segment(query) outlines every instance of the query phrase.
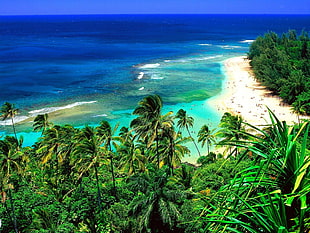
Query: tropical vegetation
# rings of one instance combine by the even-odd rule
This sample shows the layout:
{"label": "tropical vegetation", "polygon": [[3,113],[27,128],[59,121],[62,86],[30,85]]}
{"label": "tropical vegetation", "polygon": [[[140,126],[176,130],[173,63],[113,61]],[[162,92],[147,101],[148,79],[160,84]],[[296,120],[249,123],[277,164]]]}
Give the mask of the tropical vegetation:
{"label": "tropical vegetation", "polygon": [[[13,128],[13,136],[2,137],[0,141],[0,232],[6,233],[31,232],[111,232],[130,233],[137,232],[168,233],[217,232],[260,233],[310,233],[310,124],[308,120],[300,121],[292,125],[278,119],[276,115],[268,109],[271,123],[258,127],[244,122],[242,116],[225,113],[216,130],[204,123],[196,135],[191,129],[195,120],[183,108],[176,112],[163,113],[163,101],[159,95],[150,95],[141,100],[133,112],[134,117],[129,126],[112,125],[103,119],[97,126],[86,126],[79,128],[68,125],[52,124],[47,114],[34,116],[33,131],[41,131],[41,137],[31,146],[23,146],[23,138],[18,136],[18,127],[13,120],[18,111],[13,104],[6,102],[1,108],[2,120],[9,120]],[[292,31],[280,37],[273,33],[258,38],[251,48],[249,54],[257,78],[294,107],[300,113],[309,112],[309,61],[309,38],[305,32],[299,37]],[[199,155],[196,163],[192,164],[182,161],[195,152]],[[281,78],[282,73],[288,77],[287,81]],[[194,151],[189,149],[193,143]],[[282,57],[273,57],[279,53]]]}
{"label": "tropical vegetation", "polygon": [[248,55],[256,79],[269,88],[272,93],[278,95],[283,99],[285,103],[292,105],[296,113],[303,115],[304,114],[310,114],[310,38],[308,32],[304,31],[298,36],[295,30],[290,30],[289,32],[279,35],[273,32],[269,32],[263,36],[259,36],[251,45]]}
{"label": "tropical vegetation", "polygon": [[[54,125],[48,122],[48,116],[37,116],[34,122],[34,130],[42,130],[42,135],[32,147],[22,147],[22,140],[18,140],[13,136],[7,136],[0,141],[0,179],[1,207],[0,205],[1,232],[243,232],[310,232],[310,209],[309,205],[310,175],[309,122],[289,126],[270,112],[271,124],[262,129],[243,122],[242,118],[228,113],[224,114],[216,132],[204,124],[197,136],[198,141],[207,146],[207,150],[197,161],[197,165],[182,163],[182,158],[190,155],[189,145],[197,139],[186,130],[185,137],[181,129],[191,127],[193,119],[182,109],[175,115],[171,112],[162,114],[162,101],[159,96],[153,95],[144,98],[133,112],[138,116],[131,122],[130,128],[111,126],[108,121],[103,121],[96,127],[86,126],[80,129],[69,125]],[[219,147],[227,149],[225,155],[213,152],[215,144]]]}

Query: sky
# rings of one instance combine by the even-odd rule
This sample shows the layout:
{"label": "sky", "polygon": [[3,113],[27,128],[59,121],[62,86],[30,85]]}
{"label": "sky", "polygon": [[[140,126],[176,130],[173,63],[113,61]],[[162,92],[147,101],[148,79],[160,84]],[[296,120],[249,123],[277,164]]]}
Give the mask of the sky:
{"label": "sky", "polygon": [[0,15],[43,15],[66,14],[310,14],[310,0],[0,0]]}

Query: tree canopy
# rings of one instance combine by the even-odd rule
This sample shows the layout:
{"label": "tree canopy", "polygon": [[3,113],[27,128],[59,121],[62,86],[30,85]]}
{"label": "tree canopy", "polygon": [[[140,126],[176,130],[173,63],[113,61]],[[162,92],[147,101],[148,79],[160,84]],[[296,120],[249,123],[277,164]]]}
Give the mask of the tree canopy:
{"label": "tree canopy", "polygon": [[[163,113],[163,101],[159,95],[151,95],[142,99],[132,113],[137,117],[132,120],[129,126],[122,126],[118,132],[118,125],[112,127],[108,121],[103,120],[95,127],[88,126],[77,128],[70,125],[52,125],[47,114],[37,116],[34,120],[34,130],[42,130],[42,136],[30,147],[23,147],[21,138],[17,138],[13,117],[18,113],[14,105],[6,102],[1,109],[3,119],[11,118],[15,136],[0,137],[0,232],[58,232],[108,232],[131,233],[137,232],[172,233],[213,232],[264,233],[304,233],[310,231],[310,152],[309,147],[310,123],[306,120],[291,126],[279,120],[275,114],[268,109],[271,123],[262,129],[244,122],[241,116],[225,112],[217,129],[211,129],[204,123],[196,136],[190,131],[195,119],[182,109],[175,113],[171,112]],[[280,36],[270,33],[256,39],[248,53],[256,78],[294,107],[295,111],[301,114],[310,112],[309,100],[310,46],[309,35],[305,32],[298,36],[294,30]],[[195,164],[182,162],[183,157],[192,155],[187,144],[193,142],[198,150],[196,139],[208,148],[205,156],[201,156]],[[214,144],[221,151],[227,151],[231,153],[222,154],[215,151]],[[186,129],[186,137],[181,133],[182,129]]]}
{"label": "tree canopy", "polygon": [[280,36],[273,32],[269,32],[263,36],[259,36],[251,45],[248,55],[256,79],[261,82],[275,94],[279,95],[285,102],[293,106],[296,113],[303,114],[310,114],[310,40],[308,32],[304,31],[298,36],[295,30],[290,30],[289,32],[285,33]]}
{"label": "tree canopy", "polygon": [[[224,113],[216,134],[204,124],[198,134],[198,140],[207,146],[207,156],[200,156],[196,164],[182,163],[182,158],[191,153],[186,144],[195,141],[193,136],[185,137],[173,127],[175,123],[186,128],[195,119],[186,117],[183,109],[175,115],[171,112],[161,113],[162,103],[156,101],[156,105],[152,106],[156,114],[139,112],[138,117],[132,121],[131,128],[123,127],[116,133],[117,126],[113,127],[106,121],[102,121],[95,127],[76,128],[69,125],[60,126],[46,123],[48,116],[39,117],[34,125],[34,130],[43,129],[41,138],[31,147],[22,147],[22,142],[11,136],[0,139],[0,184],[1,204],[0,208],[1,232],[166,232],[264,232],[275,233],[279,228],[283,232],[306,232],[310,229],[309,184],[310,177],[309,128],[309,122],[289,126],[278,120],[274,114],[270,112],[272,123],[266,128],[261,130],[244,122],[240,116]],[[226,148],[232,153],[224,155],[214,153],[212,145],[218,141],[217,146]],[[160,100],[158,96],[149,96],[139,104],[150,110],[146,103],[152,100]],[[157,129],[148,126],[148,124],[157,125]]]}

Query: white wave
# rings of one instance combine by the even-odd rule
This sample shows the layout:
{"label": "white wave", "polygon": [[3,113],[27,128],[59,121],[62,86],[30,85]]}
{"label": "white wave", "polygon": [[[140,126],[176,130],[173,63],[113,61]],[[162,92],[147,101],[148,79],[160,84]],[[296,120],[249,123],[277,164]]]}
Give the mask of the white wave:
{"label": "white wave", "polygon": [[[29,118],[30,117],[24,116],[15,116],[13,120],[14,120],[14,123],[18,123],[23,121]],[[10,119],[6,119],[6,120],[0,122],[0,125],[12,125],[12,122],[11,117]]]}
{"label": "white wave", "polygon": [[[59,107],[51,107],[35,110],[27,112],[31,115],[27,116],[15,116],[14,119],[14,123],[18,123],[28,119],[31,117],[34,117],[41,114],[46,114],[60,110],[72,108],[77,106],[85,104],[89,104],[97,102],[98,101],[90,101],[86,102],[77,102],[67,105]],[[0,122],[0,125],[12,125],[12,123],[11,119],[7,119],[7,120]]]}
{"label": "white wave", "polygon": [[212,46],[212,44],[199,44],[197,45],[204,46]]}
{"label": "white wave", "polygon": [[175,59],[177,60],[172,60],[169,62],[174,63],[185,63],[190,61],[193,59]]}
{"label": "white wave", "polygon": [[171,62],[171,60],[164,60],[164,62]]}
{"label": "white wave", "polygon": [[160,63],[155,63],[151,64],[146,64],[139,67],[141,69],[145,69],[156,68],[160,66]]}
{"label": "white wave", "polygon": [[242,48],[242,46],[238,46],[226,45],[219,45],[218,47],[225,49],[229,49]]}
{"label": "white wave", "polygon": [[215,56],[210,56],[204,57],[193,59],[194,60],[202,61],[203,60],[209,60],[219,58],[224,56],[222,55],[217,55]]}
{"label": "white wave", "polygon": [[224,56],[222,55],[214,55],[216,56],[211,56],[199,57],[195,57],[184,59],[180,59],[172,60],[169,62],[174,63],[183,63],[197,61],[209,60],[219,58]]}
{"label": "white wave", "polygon": [[144,90],[144,87],[140,87],[142,88],[137,89],[141,91],[142,90]]}
{"label": "white wave", "polygon": [[144,72],[140,72],[137,78],[138,79],[142,79],[144,75]]}
{"label": "white wave", "polygon": [[41,114],[45,114],[53,112],[60,110],[72,108],[80,105],[89,104],[97,102],[98,101],[90,101],[86,102],[77,102],[67,105],[59,107],[51,107],[35,110],[29,112],[29,113],[32,117]]}
{"label": "white wave", "polygon": [[252,43],[256,40],[242,40],[244,41],[239,41],[242,43]]}
{"label": "white wave", "polygon": [[151,79],[156,80],[161,80],[165,78],[157,75],[153,75],[152,74]]}
{"label": "white wave", "polygon": [[93,116],[94,117],[107,117],[109,115],[105,114],[101,114]]}

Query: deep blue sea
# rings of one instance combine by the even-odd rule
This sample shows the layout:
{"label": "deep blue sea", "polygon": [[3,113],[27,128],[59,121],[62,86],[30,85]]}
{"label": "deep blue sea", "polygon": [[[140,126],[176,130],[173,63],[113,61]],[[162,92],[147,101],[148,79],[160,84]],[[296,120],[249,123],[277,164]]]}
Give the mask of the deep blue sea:
{"label": "deep blue sea", "polygon": [[[203,124],[216,125],[221,117],[203,104],[205,100],[220,93],[222,83],[225,78],[222,64],[225,59],[235,56],[246,55],[250,44],[256,37],[269,31],[273,31],[280,34],[294,28],[298,34],[303,30],[310,31],[310,15],[304,15],[106,15],[73,15],[71,16],[0,16],[0,103],[7,101],[13,103],[20,109],[20,113],[16,119],[18,132],[30,132],[33,117],[46,112],[50,114],[50,120],[58,125],[68,123],[77,126],[99,123],[103,119],[115,124],[119,122],[126,127],[132,118],[131,113],[140,99],[151,94],[159,94],[164,100],[166,111],[185,108],[189,114],[197,117],[196,130]],[[0,134],[10,133],[11,127],[0,121]]]}

